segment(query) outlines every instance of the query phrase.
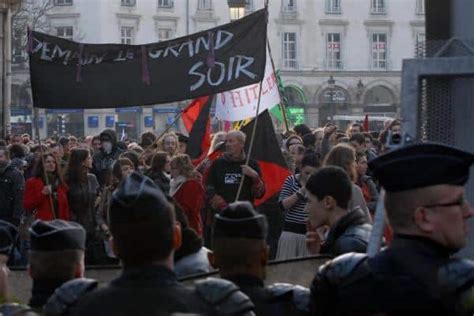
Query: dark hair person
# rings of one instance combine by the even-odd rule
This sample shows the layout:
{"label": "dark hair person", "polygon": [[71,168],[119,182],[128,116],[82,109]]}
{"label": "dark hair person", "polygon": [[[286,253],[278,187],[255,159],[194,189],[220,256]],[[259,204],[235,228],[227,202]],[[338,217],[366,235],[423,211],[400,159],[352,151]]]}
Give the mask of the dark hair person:
{"label": "dark hair person", "polygon": [[92,158],[89,150],[80,148],[72,148],[65,175],[65,180],[69,187],[68,198],[71,211],[71,220],[75,221],[82,225],[86,231],[87,235],[86,261],[90,263],[92,247],[89,247],[95,239],[95,205],[99,190],[99,185],[95,175],[88,172],[92,167]]}
{"label": "dark hair person", "polygon": [[55,156],[50,153],[46,153],[37,161],[31,178],[26,181],[24,195],[24,207],[26,211],[30,213],[35,212],[36,219],[48,220],[57,219],[69,220],[70,216],[69,204],[67,196],[68,188],[64,182],[58,168],[58,162]]}
{"label": "dark hair person", "polygon": [[157,184],[164,194],[167,195],[169,194],[170,186],[170,177],[168,174],[170,171],[170,157],[169,153],[162,151],[157,151],[153,156],[151,160],[151,167],[144,173],[149,177]]}

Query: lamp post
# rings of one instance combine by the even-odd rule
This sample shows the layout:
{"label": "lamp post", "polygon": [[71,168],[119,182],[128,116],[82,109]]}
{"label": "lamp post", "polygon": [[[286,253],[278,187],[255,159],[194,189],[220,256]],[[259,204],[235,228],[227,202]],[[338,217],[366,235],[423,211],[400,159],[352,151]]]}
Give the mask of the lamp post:
{"label": "lamp post", "polygon": [[245,16],[245,14],[246,0],[228,0],[230,19],[232,22]]}
{"label": "lamp post", "polygon": [[360,100],[360,98],[361,98],[364,86],[364,85],[362,81],[360,77],[359,80],[356,87],[357,87],[357,93],[356,95],[358,100]]}
{"label": "lamp post", "polygon": [[335,104],[333,98],[334,100],[335,81],[335,80],[333,77],[333,75],[331,75],[327,82],[329,90],[329,97],[330,95],[329,105],[331,108],[331,113],[332,113],[331,117],[331,121],[334,121],[334,117],[336,113],[336,109],[334,108]]}

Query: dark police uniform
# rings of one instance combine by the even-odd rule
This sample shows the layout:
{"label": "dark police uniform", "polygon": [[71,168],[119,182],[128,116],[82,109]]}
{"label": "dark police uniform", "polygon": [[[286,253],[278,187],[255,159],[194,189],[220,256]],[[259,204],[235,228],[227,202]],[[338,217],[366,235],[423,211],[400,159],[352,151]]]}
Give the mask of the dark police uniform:
{"label": "dark police uniform", "polygon": [[[227,281],[211,279],[199,282],[194,289],[186,287],[178,282],[175,274],[166,265],[138,263],[126,265],[120,277],[114,280],[107,287],[85,294],[68,310],[68,315],[132,315],[136,316],[167,315],[174,313],[183,313],[209,315],[253,315],[253,305],[248,298],[240,292],[236,286]],[[169,213],[170,206],[157,185],[149,178],[134,172],[122,181],[113,196],[110,213],[111,229],[114,234],[113,225],[127,225],[137,223],[156,223],[161,220],[167,222],[171,219]],[[148,240],[143,240],[143,248],[147,246]],[[174,224],[170,223],[167,229],[171,230]],[[138,241],[142,236],[133,239]]]}
{"label": "dark police uniform", "polygon": [[[255,305],[255,311],[257,315],[307,315],[309,311],[309,290],[306,288],[289,284],[275,284],[265,287],[262,279],[254,275],[248,274],[231,274],[223,276],[226,279],[231,281],[237,285],[243,293],[247,295]],[[258,214],[254,211],[252,205],[248,202],[236,202],[231,204],[219,214],[216,214],[213,235],[214,239],[225,238],[242,238],[260,240],[265,240],[267,232],[267,222],[264,215]],[[254,260],[260,260],[259,257]]]}
{"label": "dark police uniform", "polygon": [[[389,247],[374,257],[369,259],[365,254],[347,254],[339,257],[322,266],[313,281],[311,290],[312,312],[318,315],[454,315],[458,313],[452,299],[449,303],[447,292],[459,293],[463,278],[458,271],[463,271],[465,276],[469,275],[466,270],[473,274],[474,265],[462,264],[451,258],[452,251],[431,239],[418,236],[397,234]],[[371,161],[369,166],[387,192],[397,192],[441,184],[464,185],[469,175],[469,168],[474,160],[474,155],[446,146],[431,144],[419,144],[405,147],[391,152]]]}
{"label": "dark police uniform", "polygon": [[[46,221],[36,220],[32,225],[30,229],[31,251],[52,252],[52,256],[56,255],[54,251],[75,250],[85,251],[85,242],[86,236],[84,228],[78,223],[61,220]],[[32,295],[29,304],[33,309],[41,310],[44,305],[57,288],[69,280],[50,277],[51,278],[33,279]]]}

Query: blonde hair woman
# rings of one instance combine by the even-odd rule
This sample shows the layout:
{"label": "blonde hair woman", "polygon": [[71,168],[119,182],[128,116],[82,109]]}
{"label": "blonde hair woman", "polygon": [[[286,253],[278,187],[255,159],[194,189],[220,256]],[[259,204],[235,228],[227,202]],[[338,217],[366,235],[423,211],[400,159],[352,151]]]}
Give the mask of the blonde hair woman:
{"label": "blonde hair woman", "polygon": [[347,144],[342,143],[333,147],[328,154],[325,160],[324,166],[337,166],[342,168],[346,171],[350,178],[352,182],[352,197],[349,203],[349,211],[359,207],[365,212],[368,219],[371,220],[370,214],[361,190],[355,183],[357,181],[356,160],[356,152],[354,148]]}
{"label": "blonde hair woman", "polygon": [[199,173],[195,172],[190,157],[185,154],[180,154],[173,157],[170,162],[171,168],[170,196],[173,197],[186,216],[190,227],[195,230],[198,235],[202,238],[202,228],[201,209],[203,208],[205,200],[205,194]]}

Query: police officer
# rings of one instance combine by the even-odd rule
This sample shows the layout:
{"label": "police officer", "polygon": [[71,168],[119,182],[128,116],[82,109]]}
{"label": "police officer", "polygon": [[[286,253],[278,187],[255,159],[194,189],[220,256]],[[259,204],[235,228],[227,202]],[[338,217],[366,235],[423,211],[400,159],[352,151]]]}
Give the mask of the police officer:
{"label": "police officer", "polygon": [[266,243],[267,223],[265,216],[255,212],[250,202],[233,202],[219,214],[216,214],[213,232],[213,252],[208,254],[209,260],[214,267],[219,269],[221,277],[234,282],[252,301],[255,305],[255,311],[257,315],[304,315],[308,313],[309,290],[305,288],[288,284],[275,284],[268,287],[264,286],[265,273],[269,253],[269,249]]}
{"label": "police officer", "polygon": [[165,315],[173,313],[215,314],[216,309],[227,315],[245,315],[253,309],[253,304],[239,292],[237,287],[229,282],[222,282],[218,280],[200,282],[194,290],[179,284],[173,270],[173,253],[181,246],[181,226],[176,222],[173,208],[157,186],[150,178],[133,172],[123,180],[113,195],[110,210],[110,230],[113,237],[113,249],[121,260],[124,268],[121,276],[112,281],[110,285],[85,295],[69,313],[73,315]]}
{"label": "police officer", "polygon": [[376,314],[391,315],[453,315],[457,307],[451,302],[446,301],[446,292],[459,293],[458,286],[463,284],[462,280],[474,271],[473,266],[452,258],[453,254],[466,246],[468,238],[468,220],[473,214],[473,210],[466,199],[464,186],[469,176],[469,169],[474,160],[474,155],[448,146],[427,143],[407,146],[381,156],[371,161],[369,165],[375,176],[386,191],[385,204],[387,216],[395,234],[393,241],[389,247],[371,259],[362,254],[346,254],[324,265],[320,270],[313,282],[312,291],[313,312],[319,315],[372,315]]}
{"label": "police officer", "polygon": [[0,315],[9,315],[13,316],[20,315],[26,316],[31,315],[36,315],[29,306],[9,302],[8,287],[7,281],[9,270],[6,264],[10,255],[12,252],[13,246],[17,237],[17,230],[15,226],[6,221],[0,220],[0,305]]}
{"label": "police officer", "polygon": [[29,305],[36,310],[41,310],[55,290],[66,282],[73,279],[84,277],[84,255],[86,235],[83,227],[78,223],[61,220],[46,221],[36,220],[31,226],[30,231],[31,249],[29,253],[29,273],[33,280],[32,296]]}

